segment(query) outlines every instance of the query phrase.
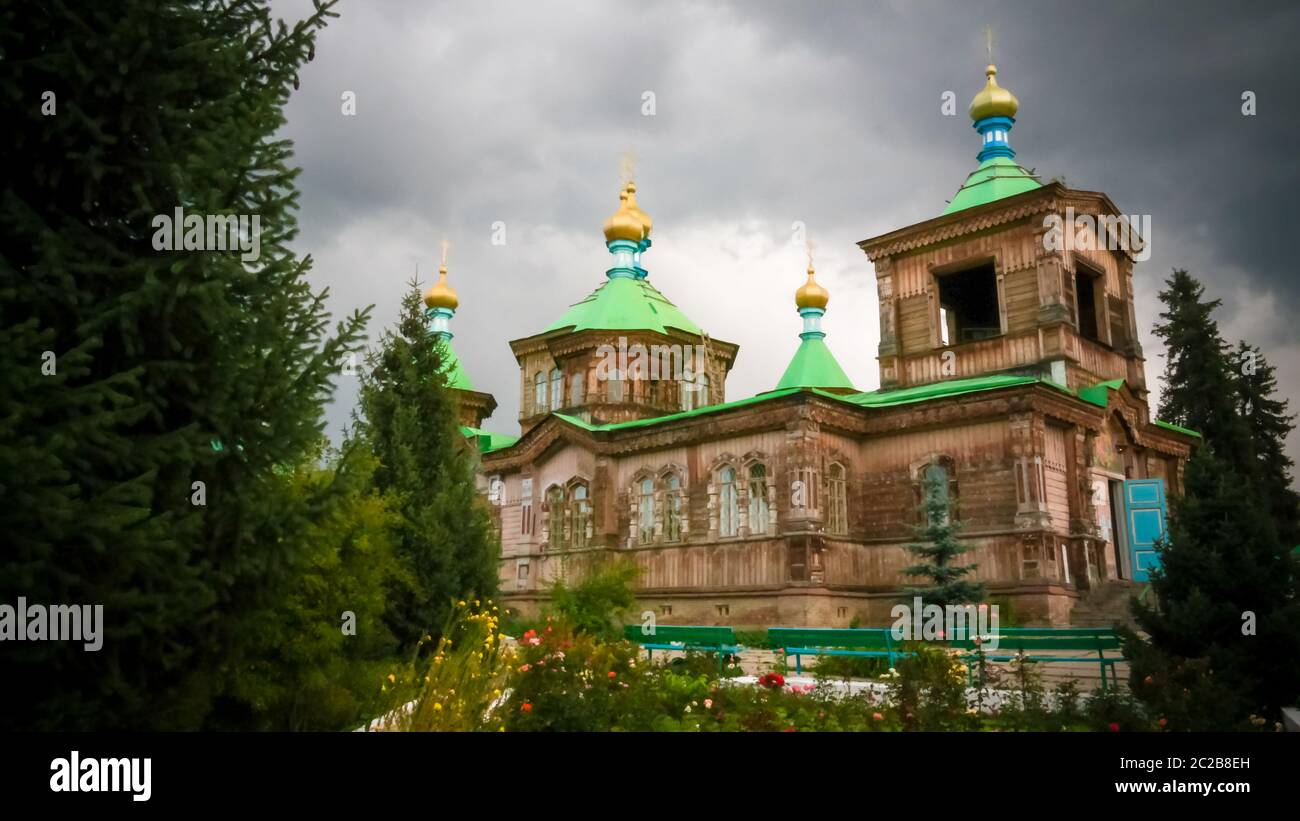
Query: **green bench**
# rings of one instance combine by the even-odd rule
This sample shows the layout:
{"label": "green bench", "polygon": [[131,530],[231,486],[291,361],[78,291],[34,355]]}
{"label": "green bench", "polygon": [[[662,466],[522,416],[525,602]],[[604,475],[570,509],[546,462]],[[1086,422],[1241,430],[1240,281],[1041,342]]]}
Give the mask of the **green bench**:
{"label": "green bench", "polygon": [[874,658],[887,658],[892,668],[896,659],[906,654],[900,650],[890,628],[837,629],[833,628],[768,628],[769,647],[780,648],[786,658],[792,655],[796,658],[796,675],[802,675],[801,655],[824,656],[850,656]]}
{"label": "green bench", "polygon": [[714,652],[718,654],[720,668],[726,655],[735,655],[743,649],[737,642],[733,629],[729,627],[672,625],[656,625],[645,631],[642,625],[624,625],[624,637],[647,650],[648,657],[652,657],[653,650],[679,651]]}
{"label": "green bench", "polygon": [[[1121,647],[1120,639],[1112,628],[1000,628],[997,632],[998,641],[996,649],[988,649],[989,640],[983,640],[984,657],[987,661],[1006,662],[1021,658],[1030,662],[1053,663],[1094,663],[1100,666],[1102,690],[1106,690],[1108,677],[1118,684],[1115,663],[1124,659],[1119,655],[1106,655],[1109,651],[1117,654]],[[974,639],[968,638],[950,642],[950,646],[967,651],[967,661],[978,660]],[[1064,656],[1044,655],[1041,651],[1053,651],[1071,653]]]}

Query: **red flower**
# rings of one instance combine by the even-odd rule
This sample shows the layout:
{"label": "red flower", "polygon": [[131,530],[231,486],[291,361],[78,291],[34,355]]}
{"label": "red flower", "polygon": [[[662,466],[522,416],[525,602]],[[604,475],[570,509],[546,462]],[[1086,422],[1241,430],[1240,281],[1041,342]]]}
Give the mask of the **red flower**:
{"label": "red flower", "polygon": [[1120,732],[1120,724],[1116,722],[1112,722],[1109,727],[1112,732]]}
{"label": "red flower", "polygon": [[797,729],[793,726],[788,726],[782,731],[785,732],[795,732],[796,730]]}
{"label": "red flower", "polygon": [[615,678],[617,674],[615,671],[609,671],[607,675],[608,675],[608,678]]}
{"label": "red flower", "polygon": [[524,702],[521,706],[521,710],[524,712],[529,713],[532,711],[533,707],[530,702]]}
{"label": "red flower", "polygon": [[783,687],[785,683],[783,676],[777,673],[772,672],[766,674],[759,679],[759,685],[774,689]]}
{"label": "red flower", "polygon": [[1160,718],[1158,723],[1161,728],[1165,728],[1167,725],[1167,718]]}

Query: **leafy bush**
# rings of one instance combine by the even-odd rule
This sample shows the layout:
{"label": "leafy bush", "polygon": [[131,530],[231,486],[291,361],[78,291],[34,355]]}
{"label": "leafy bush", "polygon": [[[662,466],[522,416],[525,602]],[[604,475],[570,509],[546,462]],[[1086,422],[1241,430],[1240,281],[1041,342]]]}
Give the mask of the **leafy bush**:
{"label": "leafy bush", "polygon": [[581,580],[570,587],[561,577],[552,586],[549,613],[554,620],[564,622],[575,631],[610,641],[618,640],[622,635],[623,624],[629,613],[638,605],[632,586],[639,575],[639,568],[629,560],[616,559],[596,562]]}

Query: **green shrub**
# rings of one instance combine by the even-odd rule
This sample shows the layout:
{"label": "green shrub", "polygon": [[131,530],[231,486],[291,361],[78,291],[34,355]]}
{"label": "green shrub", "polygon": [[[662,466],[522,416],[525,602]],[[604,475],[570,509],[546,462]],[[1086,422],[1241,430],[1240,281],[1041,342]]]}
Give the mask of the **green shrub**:
{"label": "green shrub", "polygon": [[621,639],[624,622],[638,604],[632,586],[639,575],[639,568],[630,560],[615,559],[596,562],[581,580],[570,586],[562,578],[554,581],[548,613],[556,621],[563,622],[577,632],[610,641]]}

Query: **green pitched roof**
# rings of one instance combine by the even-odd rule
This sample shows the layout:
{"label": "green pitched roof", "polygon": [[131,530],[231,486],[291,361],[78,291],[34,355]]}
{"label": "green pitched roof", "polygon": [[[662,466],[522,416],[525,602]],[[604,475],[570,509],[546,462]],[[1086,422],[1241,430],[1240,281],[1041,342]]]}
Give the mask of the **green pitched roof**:
{"label": "green pitched roof", "polygon": [[[1077,391],[1078,396],[1084,400],[1104,408],[1108,406],[1108,391],[1118,391],[1126,382],[1122,379],[1116,379],[1101,382],[1088,388],[1082,388]],[[1198,438],[1203,438],[1201,434],[1195,431],[1175,424],[1157,420],[1151,420],[1154,426],[1177,432]]]}
{"label": "green pitched roof", "polygon": [[[699,416],[757,403],[799,392],[799,387],[790,389],[778,390],[739,400],[656,417],[622,422],[594,425],[578,417],[560,413],[551,414],[569,423],[590,431],[611,431],[638,428]],[[840,398],[833,394],[825,394],[834,398]]]}
{"label": "green pitched roof", "polygon": [[444,344],[444,366],[443,371],[446,377],[448,387],[469,391],[476,390],[464,370],[454,349],[449,342]]}
{"label": "green pitched roof", "polygon": [[[837,394],[809,386],[785,387],[744,399],[662,416],[630,421],[595,425],[577,417],[559,413],[550,414],[572,425],[590,431],[615,431],[647,427],[678,420],[701,416],[767,401],[802,392],[809,392],[825,398],[871,408],[884,408],[1011,387],[1041,384],[1098,405],[1096,391],[1117,390],[1124,380],[1112,380],[1077,392],[1050,380],[1035,376],[999,374],[962,379],[957,379],[887,391],[879,390],[846,395]],[[1198,433],[1168,423],[1153,421],[1154,425],[1198,437]],[[492,433],[502,441],[514,438]],[[508,447],[514,441],[491,448]]]}
{"label": "green pitched roof", "polygon": [[803,339],[780,380],[776,386],[777,390],[802,387],[817,388],[844,388],[853,389],[853,385],[822,338]]}
{"label": "green pitched roof", "polygon": [[481,429],[467,426],[462,426],[459,431],[467,438],[477,439],[477,444],[481,452],[487,452],[508,447],[518,441],[518,437],[486,431]]}
{"label": "green pitched roof", "polygon": [[700,335],[702,330],[646,280],[621,277],[605,280],[589,297],[571,306],[560,319],[545,329],[544,333],[569,327],[576,331],[591,329],[604,330],[651,330],[666,334],[669,327]]}
{"label": "green pitched roof", "polygon": [[993,157],[984,161],[971,173],[942,214],[946,215],[1035,189],[1042,185],[1025,169],[1008,157]]}
{"label": "green pitched roof", "polygon": [[888,391],[871,391],[840,397],[846,401],[865,407],[887,407],[996,389],[1038,383],[1042,383],[1071,394],[1068,389],[1053,382],[1033,376],[1005,375],[991,375],[971,378],[950,380]]}

